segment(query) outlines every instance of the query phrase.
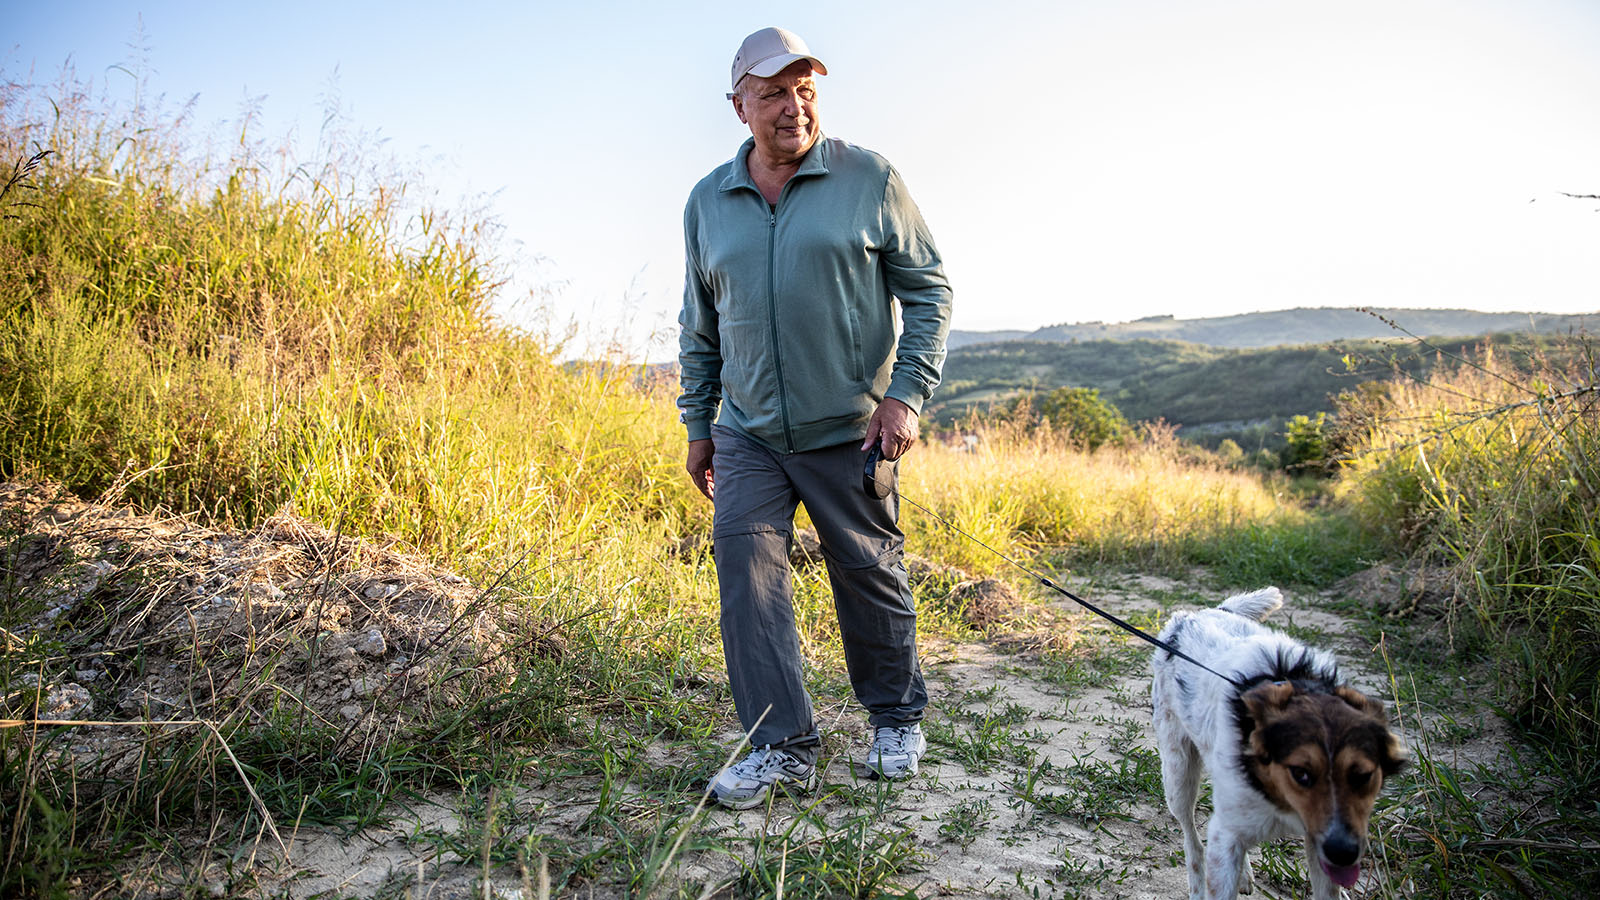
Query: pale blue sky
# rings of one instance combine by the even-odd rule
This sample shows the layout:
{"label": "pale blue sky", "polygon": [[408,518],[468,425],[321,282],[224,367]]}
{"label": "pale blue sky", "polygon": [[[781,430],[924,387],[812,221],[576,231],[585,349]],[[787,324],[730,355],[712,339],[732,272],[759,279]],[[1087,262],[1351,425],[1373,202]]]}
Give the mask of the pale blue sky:
{"label": "pale blue sky", "polygon": [[[330,89],[355,125],[387,138],[386,150],[417,164],[444,198],[487,195],[518,256],[516,297],[539,287],[556,319],[581,321],[580,344],[618,340],[636,355],[670,359],[682,277],[680,215],[689,186],[732,153],[746,134],[724,99],[731,55],[746,32],[774,23],[799,32],[831,69],[820,85],[823,130],[882,152],[901,170],[935,233],[956,291],[955,328],[985,330],[1166,314],[1191,317],[1301,306],[1387,305],[1565,312],[1600,311],[1600,202],[1564,198],[1560,192],[1600,194],[1600,6],[1592,0],[1095,0],[1091,2],[537,3],[51,2],[6,11],[4,76],[48,83],[70,55],[81,76],[128,82],[112,65],[144,58],[152,87],[177,104],[198,93],[197,121],[225,133],[250,98],[259,98],[264,131],[314,136]],[[507,294],[508,317],[528,310]]]}

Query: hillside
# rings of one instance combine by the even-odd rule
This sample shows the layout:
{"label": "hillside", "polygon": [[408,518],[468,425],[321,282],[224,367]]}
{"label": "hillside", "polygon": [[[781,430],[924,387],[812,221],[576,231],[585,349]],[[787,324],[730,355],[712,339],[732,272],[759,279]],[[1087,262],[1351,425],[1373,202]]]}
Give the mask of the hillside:
{"label": "hillside", "polygon": [[1356,308],[1298,308],[1209,318],[1179,319],[1172,316],[1156,316],[1120,323],[1088,322],[1051,325],[1033,331],[951,332],[948,345],[952,350],[979,344],[1019,340],[1053,342],[1115,340],[1180,341],[1219,347],[1250,348],[1349,340],[1406,337],[1387,322],[1393,322],[1419,338],[1516,332],[1555,334],[1594,330],[1600,326],[1600,314],[1570,315],[1523,312],[1494,313],[1460,309]]}
{"label": "hillside", "polygon": [[[1155,340],[1054,342],[1029,340],[974,345],[951,350],[944,372],[946,377],[924,412],[934,425],[948,426],[963,415],[1028,390],[1047,390],[1064,385],[1096,388],[1131,420],[1163,419],[1178,426],[1183,437],[1211,445],[1229,437],[1248,448],[1278,445],[1284,422],[1292,416],[1333,410],[1332,397],[1363,382],[1390,377],[1396,368],[1421,377],[1439,361],[1431,351],[1419,351],[1413,344],[1379,340],[1353,340],[1264,348],[1230,349],[1194,343]],[[1550,340],[1539,335],[1496,335],[1490,343],[1497,354],[1515,361],[1549,349]],[[1457,338],[1432,344],[1450,356],[1477,354],[1483,339]]]}

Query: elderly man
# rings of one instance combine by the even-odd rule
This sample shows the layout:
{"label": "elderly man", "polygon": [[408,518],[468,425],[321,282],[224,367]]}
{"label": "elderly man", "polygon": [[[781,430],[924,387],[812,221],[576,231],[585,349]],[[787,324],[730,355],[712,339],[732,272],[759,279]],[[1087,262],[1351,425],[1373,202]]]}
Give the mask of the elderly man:
{"label": "elderly man", "polygon": [[[725,807],[746,808],[762,802],[775,783],[811,787],[820,738],[805,682],[793,609],[788,553],[797,504],[804,503],[819,536],[830,579],[852,686],[875,728],[872,745],[855,760],[858,773],[895,779],[915,774],[926,745],[919,726],[927,698],[916,654],[914,606],[905,571],[897,499],[864,491],[862,474],[871,446],[896,461],[918,440],[918,413],[939,380],[952,296],[930,233],[896,171],[879,155],[820,133],[816,77],[828,71],[793,32],[767,27],[747,37],[733,60],[731,106],[752,134],[736,154],[695,185],[685,209],[686,287],[680,321],[681,417],[688,430],[687,471],[714,507],[713,541],[721,598],[721,633],[735,706],[754,750],[715,777],[710,790]],[[896,341],[896,298],[904,324]]]}

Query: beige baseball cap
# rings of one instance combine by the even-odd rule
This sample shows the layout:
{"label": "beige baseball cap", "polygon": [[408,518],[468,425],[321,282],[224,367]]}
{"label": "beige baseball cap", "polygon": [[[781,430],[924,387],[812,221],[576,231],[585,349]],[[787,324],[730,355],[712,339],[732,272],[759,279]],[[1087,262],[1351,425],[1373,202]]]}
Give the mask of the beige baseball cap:
{"label": "beige baseball cap", "polygon": [[783,28],[767,27],[753,33],[745,38],[734,58],[731,75],[731,83],[734,89],[745,75],[752,74],[761,77],[772,77],[797,60],[804,59],[810,61],[816,74],[827,75],[827,70],[824,64],[810,52],[804,41],[797,35]]}

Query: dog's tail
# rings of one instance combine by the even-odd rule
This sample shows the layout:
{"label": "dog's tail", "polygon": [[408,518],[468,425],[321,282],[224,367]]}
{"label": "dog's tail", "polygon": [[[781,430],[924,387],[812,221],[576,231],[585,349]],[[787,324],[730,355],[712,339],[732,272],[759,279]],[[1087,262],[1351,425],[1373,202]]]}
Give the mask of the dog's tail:
{"label": "dog's tail", "polygon": [[1236,595],[1229,598],[1220,605],[1221,609],[1258,622],[1267,618],[1270,614],[1283,606],[1281,591],[1275,587],[1268,587],[1249,593]]}

